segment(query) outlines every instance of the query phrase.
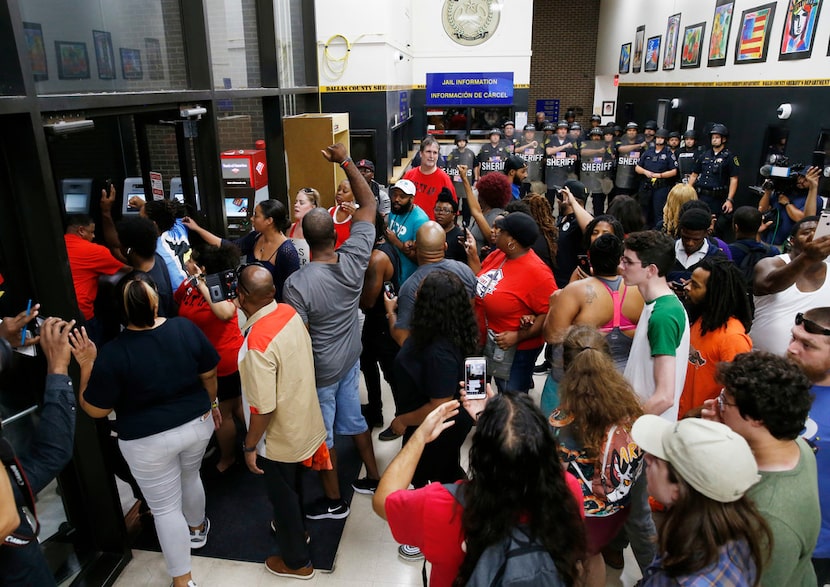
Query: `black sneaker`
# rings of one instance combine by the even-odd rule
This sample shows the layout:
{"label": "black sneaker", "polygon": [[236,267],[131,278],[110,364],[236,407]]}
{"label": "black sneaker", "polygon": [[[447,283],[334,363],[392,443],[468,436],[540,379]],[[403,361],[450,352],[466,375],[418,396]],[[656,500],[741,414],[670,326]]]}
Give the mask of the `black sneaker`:
{"label": "black sneaker", "polygon": [[351,484],[351,485],[355,492],[368,495],[373,495],[378,487],[379,480],[373,479],[366,477],[355,480]]}
{"label": "black sneaker", "polygon": [[401,437],[401,435],[394,432],[390,426],[378,434],[378,439],[381,441],[391,441]]}
{"label": "black sneaker", "polygon": [[349,515],[350,511],[349,506],[344,500],[334,501],[325,498],[315,502],[308,507],[306,513],[306,518],[315,520],[322,519],[344,519]]}

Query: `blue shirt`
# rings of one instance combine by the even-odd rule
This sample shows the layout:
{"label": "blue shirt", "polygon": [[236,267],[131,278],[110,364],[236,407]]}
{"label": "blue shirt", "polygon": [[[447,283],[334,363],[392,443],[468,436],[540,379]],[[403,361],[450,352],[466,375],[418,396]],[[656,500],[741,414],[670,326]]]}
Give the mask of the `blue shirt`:
{"label": "blue shirt", "polygon": [[805,429],[802,435],[809,443],[817,449],[816,456],[821,514],[821,527],[817,544],[812,558],[830,559],[830,386],[814,385],[811,390],[815,397],[805,425]]}
{"label": "blue shirt", "polygon": [[[403,243],[410,241],[415,241],[417,230],[421,225],[429,220],[428,215],[418,206],[413,203],[411,209],[402,214],[390,213],[387,220],[388,227],[398,238]],[[400,267],[401,269],[400,280],[401,284],[416,270],[417,264],[402,253],[400,256]]]}
{"label": "blue shirt", "polygon": [[720,547],[718,560],[693,574],[675,577],[671,577],[663,571],[661,564],[662,558],[659,554],[645,571],[639,587],[750,587],[754,585],[757,572],[754,562],[750,555],[749,548],[745,542],[731,542]]}

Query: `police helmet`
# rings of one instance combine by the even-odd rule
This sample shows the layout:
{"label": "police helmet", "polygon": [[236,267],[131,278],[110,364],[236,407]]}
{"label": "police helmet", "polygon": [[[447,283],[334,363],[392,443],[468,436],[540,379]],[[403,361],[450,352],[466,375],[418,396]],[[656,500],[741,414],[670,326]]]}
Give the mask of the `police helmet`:
{"label": "police helmet", "polygon": [[626,125],[625,129],[628,130],[632,129],[637,130],[640,128],[636,122],[630,122]]}
{"label": "police helmet", "polygon": [[510,120],[507,120],[509,121],[505,121],[502,125],[502,128],[506,128],[507,126],[511,126],[515,127],[515,125],[514,121]]}
{"label": "police helmet", "polygon": [[543,125],[543,131],[555,131],[556,127],[552,122],[550,122]]}
{"label": "police helmet", "polygon": [[673,131],[669,133],[669,139],[676,138],[676,139],[680,139],[681,137],[680,133],[676,131]]}
{"label": "police helmet", "polygon": [[534,125],[532,124],[528,124],[523,127],[524,132],[525,131],[535,131],[536,129]]}
{"label": "police helmet", "polygon": [[492,137],[494,134],[500,136],[498,137],[502,137],[502,131],[498,129],[494,128],[489,131],[488,135],[488,138]]}
{"label": "police helmet", "polygon": [[557,124],[556,127],[557,129],[562,128],[568,129],[570,127],[569,126],[568,122],[564,120],[560,120]]}
{"label": "police helmet", "polygon": [[657,129],[655,137],[656,136],[658,138],[662,138],[667,139],[669,136],[669,132],[666,128],[662,128],[658,130]]}
{"label": "police helmet", "polygon": [[696,139],[696,135],[695,130],[692,129],[685,131],[682,136],[683,139],[687,139],[691,138],[692,139]]}
{"label": "police helmet", "polygon": [[454,141],[456,145],[460,142],[463,141],[468,142],[468,138],[466,134],[467,133],[460,133],[455,136],[455,137]]}
{"label": "police helmet", "polygon": [[720,123],[715,123],[709,132],[710,135],[715,134],[720,135],[724,137],[728,137],[729,133],[728,128],[724,125]]}
{"label": "police helmet", "polygon": [[649,130],[654,130],[656,131],[658,129],[657,122],[654,120],[649,120],[644,124],[644,129]]}
{"label": "police helmet", "polygon": [[601,116],[596,114],[593,114],[590,119],[592,121],[596,121],[601,122]]}
{"label": "police helmet", "polygon": [[[603,134],[603,129],[602,129],[598,127],[592,129],[588,132],[589,136],[597,136],[601,137]],[[607,131],[610,132],[614,132],[612,131]]]}
{"label": "police helmet", "polygon": [[622,129],[618,126],[614,126],[608,125],[609,126],[605,126],[602,130],[603,134],[615,134],[616,131]]}
{"label": "police helmet", "polygon": [[613,132],[616,133],[620,132],[621,133],[623,129],[622,128],[622,127],[618,125],[614,125],[613,128]]}
{"label": "police helmet", "polygon": [[582,127],[580,123],[576,122],[572,124],[571,124],[569,128],[571,130],[582,130]]}

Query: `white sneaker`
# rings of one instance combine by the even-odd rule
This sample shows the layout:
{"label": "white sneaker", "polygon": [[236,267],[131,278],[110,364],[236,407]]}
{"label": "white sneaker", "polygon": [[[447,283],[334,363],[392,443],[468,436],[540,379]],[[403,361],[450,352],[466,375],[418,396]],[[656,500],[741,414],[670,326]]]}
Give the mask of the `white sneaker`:
{"label": "white sneaker", "polygon": [[[210,523],[209,518],[205,517],[202,530],[190,530],[190,537],[191,549],[199,549],[205,546],[207,542],[207,537],[210,530]],[[188,587],[192,587],[189,584]]]}

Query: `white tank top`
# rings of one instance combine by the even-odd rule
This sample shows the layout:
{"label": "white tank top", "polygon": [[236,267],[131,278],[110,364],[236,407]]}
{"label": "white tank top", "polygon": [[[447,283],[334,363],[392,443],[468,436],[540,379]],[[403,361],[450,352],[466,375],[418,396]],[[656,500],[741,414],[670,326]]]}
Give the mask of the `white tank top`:
{"label": "white tank top", "polygon": [[[791,330],[794,325],[795,315],[813,308],[830,306],[830,281],[826,274],[824,282],[815,292],[803,292],[798,289],[796,284],[778,293],[754,297],[755,307],[755,314],[751,330],[749,334],[753,342],[753,350],[765,351],[784,356],[791,340]],[[789,254],[782,254],[777,257],[788,264],[791,260]],[[827,259],[824,265],[828,265]]]}

